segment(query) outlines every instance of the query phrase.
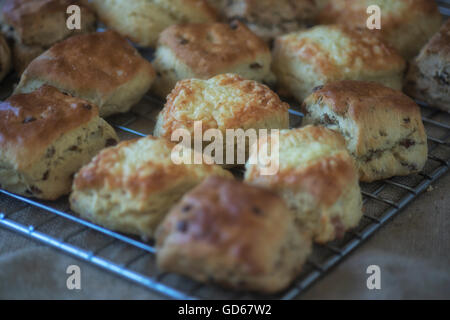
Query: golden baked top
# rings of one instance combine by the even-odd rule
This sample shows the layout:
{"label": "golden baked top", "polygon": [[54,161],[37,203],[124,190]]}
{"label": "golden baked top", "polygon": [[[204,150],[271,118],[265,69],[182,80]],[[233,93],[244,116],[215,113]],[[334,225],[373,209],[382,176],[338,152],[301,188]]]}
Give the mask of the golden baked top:
{"label": "golden baked top", "polygon": [[251,127],[260,121],[268,121],[272,118],[279,122],[288,123],[288,104],[282,102],[278,95],[266,86],[254,81],[244,79],[237,75],[231,74],[223,74],[207,80],[201,80],[193,79],[180,81],[169,96],[167,102],[158,119],[158,123],[163,126],[159,128],[159,136],[170,138],[172,132],[177,129],[183,128],[193,132],[193,121],[202,121],[203,130],[214,129],[226,130]]}
{"label": "golden baked top", "polygon": [[0,103],[0,160],[8,158],[10,163],[14,163],[20,168],[32,163],[44,153],[52,142],[68,132],[77,128],[98,116],[98,108],[86,101],[63,94],[54,88],[49,86],[44,86],[36,91],[28,94],[20,94],[14,95],[5,101]]}
{"label": "golden baked top", "polygon": [[138,53],[124,37],[113,31],[107,31],[75,36],[54,45],[31,63],[24,73],[23,77],[38,79],[43,76],[49,83],[60,84],[72,88],[77,91],[88,92],[92,91],[107,94],[112,92],[135,77],[140,73],[147,73],[154,77],[155,73],[151,64]]}
{"label": "golden baked top", "polygon": [[[176,57],[193,70],[200,76],[206,77],[220,73],[220,71],[247,60],[252,61],[259,55],[264,54],[270,55],[270,51],[266,43],[252,32],[243,24],[239,22],[233,22],[229,25],[220,23],[202,24],[186,24],[174,25],[164,30],[160,36],[159,41],[159,46],[166,46],[173,52]],[[254,65],[255,68],[260,68],[261,66]]]}
{"label": "golden baked top", "polygon": [[187,183],[191,180],[211,174],[215,174],[223,176],[232,176],[230,172],[224,171],[220,166],[201,164],[203,165],[176,165],[170,157],[175,145],[168,141],[150,136],[144,138],[121,142],[117,146],[103,150],[92,162],[80,170],[75,178],[74,187],[79,190],[104,188],[109,189],[122,189],[136,196],[167,190],[183,181]]}
{"label": "golden baked top", "polygon": [[349,28],[339,25],[331,25],[329,26],[318,26],[305,31],[296,32],[277,38],[275,44],[275,51],[283,50],[283,54],[292,57],[297,57],[303,62],[313,65],[316,72],[327,75],[327,78],[341,79],[354,74],[358,74],[363,70],[376,74],[378,72],[386,72],[387,69],[395,71],[404,69],[405,65],[404,59],[392,48],[384,43],[365,29]]}

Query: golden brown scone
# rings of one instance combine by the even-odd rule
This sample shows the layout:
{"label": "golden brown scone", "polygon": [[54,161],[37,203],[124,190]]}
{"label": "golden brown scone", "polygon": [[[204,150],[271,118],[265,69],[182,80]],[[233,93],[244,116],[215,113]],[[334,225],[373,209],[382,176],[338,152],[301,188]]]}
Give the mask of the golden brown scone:
{"label": "golden brown scone", "polygon": [[415,98],[426,102],[432,106],[437,107],[445,111],[450,112],[450,19],[441,27],[441,29],[422,50],[418,57],[414,60],[410,67],[405,83],[405,92]]}
{"label": "golden brown scone", "polygon": [[141,46],[146,47],[150,46],[155,47],[159,35],[164,29],[172,25],[182,23],[204,23],[217,21],[217,12],[208,4],[206,0],[135,0],[131,1],[127,0],[90,0],[91,6],[106,25],[122,34]]}
{"label": "golden brown scone", "polygon": [[11,51],[8,44],[2,34],[0,34],[0,82],[4,79],[6,75],[10,72],[11,68]]}
{"label": "golden brown scone", "polygon": [[[0,23],[3,31],[7,36],[13,40],[13,64],[17,72],[21,74],[31,61],[55,43],[76,34],[88,33],[95,31],[96,25],[96,18],[94,13],[89,9],[78,1],[72,0],[5,0],[0,15]],[[69,16],[66,12],[68,7],[73,4],[78,5],[81,10],[81,30],[71,30],[66,26],[66,22]]]}
{"label": "golden brown scone", "polygon": [[280,87],[286,89],[301,103],[315,87],[330,82],[340,80],[354,80],[375,81],[401,91],[404,71],[406,65],[404,59],[392,48],[386,45],[371,34],[368,30],[351,29],[341,26],[318,26],[308,30],[287,35],[277,38],[275,42],[273,70],[278,80]]}
{"label": "golden brown scone", "polygon": [[[289,127],[289,106],[280,100],[278,96],[266,86],[251,80],[246,80],[236,75],[230,74],[223,74],[207,80],[192,79],[180,81],[170,95],[164,109],[159,113],[154,135],[170,140],[175,131],[179,129],[187,130],[193,139],[195,135],[195,122],[201,122],[201,132],[205,133],[208,129],[218,129],[223,135],[223,156],[215,163],[230,166],[243,165],[248,154],[248,139],[244,150],[241,148],[237,149],[236,138],[231,143],[235,144],[234,156],[226,153],[227,129],[255,129],[255,140],[259,129],[284,129]],[[238,157],[238,152],[245,156]]]}
{"label": "golden brown scone", "polygon": [[154,80],[155,73],[151,64],[140,55],[136,49],[131,46],[127,40],[114,31],[107,31],[72,37],[56,44],[33,61],[24,72],[14,93],[25,93],[30,92],[45,84],[56,87],[61,91],[86,100],[99,106],[100,116],[105,117],[117,113],[126,112],[146,94]]}
{"label": "golden brown scone", "polygon": [[165,140],[150,136],[136,140],[122,142],[118,146],[104,150],[87,165],[77,173],[73,186],[73,191],[70,197],[71,208],[85,218],[111,229],[126,233],[139,235],[145,238],[152,237],[155,229],[171,207],[187,192],[203,181],[207,177],[213,175],[232,177],[230,173],[217,166],[211,165],[175,164],[171,158],[175,145]]}
{"label": "golden brown scone", "polygon": [[86,101],[68,96],[61,93],[53,87],[43,86],[38,90],[29,94],[22,94],[14,95],[4,102],[0,103],[0,186],[6,190],[26,196],[49,200],[54,200],[70,192],[73,176],[83,165],[87,163],[102,149],[118,142],[118,138],[113,128],[98,116],[98,108]]}
{"label": "golden brown scone", "polygon": [[223,1],[221,10],[226,17],[230,20],[236,19],[241,21],[246,24],[254,32],[268,42],[278,36],[303,29],[315,22],[318,12],[318,8],[314,0],[298,0],[294,1],[290,0],[232,0],[228,1]]}
{"label": "golden brown scone", "polygon": [[403,176],[421,171],[427,159],[427,137],[422,121],[420,107],[411,99],[402,93],[373,82],[341,81],[316,88],[315,92],[306,100],[302,108],[305,115],[304,124],[319,124],[342,133],[346,140],[348,149],[355,159],[358,167],[361,181],[368,182],[389,178],[393,176]]}
{"label": "golden brown scone", "polygon": [[[296,221],[299,226],[306,229],[313,237],[316,242],[323,243],[342,237],[347,230],[357,226],[362,216],[362,198],[358,178],[358,173],[353,160],[346,147],[344,138],[338,133],[323,127],[305,126],[307,127],[291,130],[282,130],[278,138],[279,152],[279,169],[277,173],[272,175],[264,175],[257,151],[252,153],[246,167],[245,182],[267,188],[281,195],[295,214]],[[259,143],[259,150],[273,143],[272,139],[277,139],[277,135],[272,135],[267,139],[262,139]]]}
{"label": "golden brown scone", "polygon": [[404,58],[409,60],[416,56],[432,35],[438,31],[442,21],[442,17],[437,6],[436,1],[424,0],[360,0],[356,1],[352,0],[334,0],[328,2],[319,15],[319,24],[333,24],[340,23],[355,27],[367,28],[367,21],[370,15],[367,12],[367,8],[372,5],[376,5],[380,7],[381,11],[381,30],[374,30],[370,31],[385,41],[401,53]]}
{"label": "golden brown scone", "polygon": [[157,264],[163,270],[182,274],[202,282],[214,282],[238,290],[247,290],[265,293],[275,293],[286,288],[297,276],[311,250],[311,241],[309,236],[295,227],[293,216],[281,198],[269,191],[228,179],[212,177],[186,195],[168,215],[157,232]]}
{"label": "golden brown scone", "polygon": [[271,71],[272,56],[268,45],[241,23],[235,21],[230,25],[218,23],[202,24],[183,24],[171,26],[162,32],[159,39],[155,59],[153,64],[157,72],[157,79],[152,91],[164,99],[172,90],[178,81],[191,78],[208,79],[219,74],[234,73],[248,79],[269,83],[275,83],[275,78]]}

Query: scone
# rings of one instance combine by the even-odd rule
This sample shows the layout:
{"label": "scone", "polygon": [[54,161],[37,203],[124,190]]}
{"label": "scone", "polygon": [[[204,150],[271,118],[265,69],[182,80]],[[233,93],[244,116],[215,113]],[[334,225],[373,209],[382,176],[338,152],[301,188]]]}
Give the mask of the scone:
{"label": "scone", "polygon": [[0,33],[0,82],[4,79],[11,69],[11,51],[8,44],[3,36]]}
{"label": "scone", "polygon": [[202,23],[213,22],[217,20],[217,12],[204,0],[160,0],[156,1],[142,0],[90,0],[90,5],[96,12],[101,20],[109,27],[117,31],[142,47],[155,46],[159,35],[164,29],[172,25],[182,23]]}
{"label": "scone", "polygon": [[256,151],[252,153],[246,167],[245,182],[270,189],[283,197],[290,209],[294,211],[297,225],[308,231],[316,242],[323,243],[342,237],[347,230],[357,226],[362,216],[362,198],[358,178],[358,173],[353,160],[346,147],[344,138],[338,133],[321,126],[307,126],[303,128],[291,130],[283,130],[278,137],[274,135],[260,141],[259,149],[263,148],[268,144],[272,144],[272,139],[277,139],[279,147],[279,169],[277,173],[272,175],[264,175],[262,163]]}
{"label": "scone", "polygon": [[[256,141],[260,129],[284,129],[289,127],[289,106],[280,100],[278,96],[266,86],[251,80],[246,80],[236,75],[230,74],[223,74],[207,80],[192,79],[180,81],[170,95],[164,108],[158,116],[154,134],[171,141],[173,135],[180,131],[186,131],[192,139],[191,147],[196,145],[195,136],[199,131],[202,137],[211,129],[217,129],[222,135],[216,139],[222,139],[223,150],[221,155],[211,153],[217,164],[224,164],[229,167],[245,164],[252,136]],[[239,143],[240,139],[236,138],[240,133],[248,135],[246,140],[244,136],[245,143]],[[235,146],[227,150],[227,146]],[[254,129],[251,133],[248,129]],[[233,128],[234,132],[228,131]]]}
{"label": "scone", "polygon": [[87,163],[102,149],[118,142],[118,138],[113,128],[98,116],[98,108],[86,101],[68,96],[61,93],[56,89],[48,86],[43,86],[37,91],[27,94],[14,95],[4,102],[0,103],[0,187],[16,194],[48,200],[54,200],[70,192],[74,174]]}
{"label": "scone", "polygon": [[305,114],[304,124],[319,124],[340,132],[345,137],[349,151],[356,160],[359,171],[361,181],[370,182],[395,176],[402,176],[418,172],[423,168],[427,159],[427,137],[421,117],[420,107],[411,99],[402,93],[373,82],[341,81],[316,88],[315,92],[306,100],[302,107]]}
{"label": "scone", "polygon": [[246,24],[255,33],[266,41],[271,41],[276,37],[287,33],[297,31],[305,28],[315,22],[318,12],[318,8],[314,0],[298,0],[294,1],[290,0],[232,0],[223,2],[222,11],[227,18],[231,20],[237,19]]}
{"label": "scone", "polygon": [[303,264],[311,249],[311,241],[308,234],[296,229],[293,216],[280,197],[269,191],[227,179],[212,177],[186,195],[168,215],[157,232],[157,265],[164,271],[180,273],[202,282],[214,282],[233,289],[254,291],[265,293],[275,293],[286,288],[300,272]]}
{"label": "scone", "polygon": [[437,6],[436,1],[424,0],[397,0],[393,1],[389,0],[334,0],[328,2],[319,15],[319,24],[333,24],[340,23],[355,27],[367,28],[367,21],[370,16],[367,12],[368,6],[377,5],[381,10],[381,30],[371,30],[372,33],[378,36],[397,50],[404,58],[409,60],[416,56],[432,35],[438,31],[442,21],[442,17]]}
{"label": "scone", "polygon": [[127,112],[135,104],[147,93],[156,76],[152,65],[140,55],[136,49],[132,47],[127,40],[114,31],[106,31],[72,37],[56,44],[33,61],[24,72],[14,93],[25,93],[30,92],[45,84],[53,86],[64,92],[89,101],[100,108],[100,116],[105,117],[117,113]]}
{"label": "scone", "polygon": [[193,78],[208,79],[218,74],[235,73],[245,78],[271,84],[275,82],[271,69],[272,56],[268,45],[245,26],[238,22],[234,22],[230,25],[217,23],[205,24],[182,24],[172,26],[163,31],[159,39],[155,59],[153,64],[157,72],[157,79],[152,91],[164,99],[180,80]]}
{"label": "scone", "polygon": [[413,97],[450,113],[450,20],[448,20],[441,29],[422,50],[418,57],[412,62],[405,82],[405,92]]}
{"label": "scone", "polygon": [[233,177],[230,173],[217,166],[203,164],[199,165],[187,164],[176,165],[171,158],[175,145],[165,140],[149,136],[136,140],[122,142],[118,146],[104,150],[87,165],[80,170],[75,177],[70,202],[72,210],[78,213],[83,217],[111,229],[148,238],[152,237],[155,229],[168,211],[184,194],[211,175]]}
{"label": "scone", "polygon": [[[36,57],[55,43],[71,36],[75,34],[93,32],[96,27],[96,18],[94,13],[78,1],[72,0],[5,0],[1,11],[0,20],[3,32],[14,41],[14,66],[20,75],[28,64]],[[78,5],[81,10],[81,30],[71,30],[65,25],[69,16],[66,12],[68,7],[73,4]]]}
{"label": "scone", "polygon": [[326,83],[339,80],[354,80],[375,81],[401,91],[404,71],[406,65],[404,59],[392,48],[386,45],[366,30],[353,29],[337,26],[318,26],[308,30],[287,35],[277,38],[275,42],[273,70],[278,80],[280,88],[287,89],[289,93],[301,102],[310,94],[313,88]]}

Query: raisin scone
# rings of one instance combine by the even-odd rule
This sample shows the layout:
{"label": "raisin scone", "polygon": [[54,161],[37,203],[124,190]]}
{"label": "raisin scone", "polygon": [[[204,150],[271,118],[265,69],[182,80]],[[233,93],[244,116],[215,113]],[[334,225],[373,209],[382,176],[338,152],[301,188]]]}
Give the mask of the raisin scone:
{"label": "raisin scone", "polygon": [[290,130],[282,130],[278,136],[273,134],[267,139],[260,139],[258,150],[268,149],[267,145],[271,146],[271,159],[278,162],[278,171],[274,174],[265,174],[263,170],[265,165],[258,152],[252,152],[246,166],[245,182],[266,188],[282,196],[290,208],[295,214],[296,224],[310,233],[314,240],[319,243],[324,243],[342,237],[346,231],[358,225],[362,215],[362,198],[359,183],[357,170],[353,159],[347,150],[344,138],[338,133],[321,126],[307,126],[303,128]]}
{"label": "raisin scone", "polygon": [[102,149],[118,142],[118,138],[113,128],[98,116],[98,108],[86,101],[68,96],[61,93],[56,89],[48,86],[44,86],[32,93],[14,95],[0,104],[0,186],[9,191],[25,196],[48,200],[53,200],[70,193],[73,177],[78,170],[87,163]]}
{"label": "raisin scone", "polygon": [[295,227],[293,214],[288,209],[282,198],[267,190],[247,185],[241,182],[217,177],[211,177],[184,197],[170,212],[157,232],[157,263],[160,269],[169,272],[176,272],[202,282],[214,282],[229,288],[267,293],[275,293],[286,288],[297,276],[311,250],[311,240],[308,234],[299,230]]}
{"label": "raisin scone", "polygon": [[217,21],[218,17],[214,8],[210,6],[206,0],[135,0],[131,1],[127,0],[89,0],[90,5],[98,15],[101,21],[110,28],[115,30],[139,45],[145,47],[155,47],[159,34],[168,27],[175,24],[186,23],[205,23]]}
{"label": "raisin scone", "polygon": [[424,0],[356,0],[334,0],[328,2],[319,15],[319,24],[343,24],[354,27],[367,28],[367,22],[370,16],[367,12],[369,6],[377,5],[381,10],[381,30],[374,29],[370,31],[375,35],[379,37],[398,51],[407,60],[414,58],[419,52],[422,47],[426,44],[430,37],[438,31],[442,21],[442,17],[437,6],[436,1]]}
{"label": "raisin scone", "polygon": [[405,92],[409,95],[415,98],[426,102],[432,106],[437,107],[445,111],[450,112],[450,20],[448,20],[441,29],[422,50],[418,57],[411,63],[409,71],[405,81]]}
{"label": "raisin scone", "polygon": [[164,99],[180,80],[193,78],[208,79],[219,74],[230,73],[238,74],[244,78],[272,84],[276,81],[271,71],[272,56],[268,45],[241,23],[234,22],[230,25],[218,23],[202,24],[182,24],[172,26],[163,31],[159,39],[153,64],[157,72],[157,79],[152,91]]}
{"label": "raisin scone", "polygon": [[25,93],[33,91],[44,84],[51,85],[66,93],[89,101],[99,107],[101,116],[106,117],[113,114],[126,112],[148,92],[156,76],[151,63],[142,57],[136,49],[124,38],[114,31],[107,31],[75,36],[56,44],[33,61],[24,72],[14,93]]}
{"label": "raisin scone", "polygon": [[0,34],[0,82],[4,79],[11,69],[11,51],[8,44],[2,34]]}
{"label": "raisin scone", "polygon": [[171,159],[176,145],[164,140],[149,136],[141,139],[122,142],[118,145],[104,150],[87,165],[76,174],[70,199],[71,209],[85,218],[111,229],[148,238],[153,237],[155,229],[168,211],[182,196],[209,176],[214,175],[232,177],[231,173],[218,166],[203,164],[177,164]]}
{"label": "raisin scone", "polygon": [[[76,34],[93,32],[96,28],[96,18],[94,13],[79,1],[71,0],[5,0],[0,15],[0,21],[3,33],[13,40],[13,65],[20,75],[30,62],[51,46],[57,42],[65,39]],[[67,10],[69,6],[74,4],[79,6],[81,17],[81,29],[70,30],[66,24],[68,17]]]}
{"label": "raisin scone", "polygon": [[221,10],[222,14],[230,20],[238,20],[246,24],[252,31],[265,40],[269,42],[276,37],[284,34],[301,30],[315,23],[319,10],[314,0],[298,0],[294,1],[290,0],[230,0],[228,1],[222,1]]}
{"label": "raisin scone", "polygon": [[[216,129],[221,133],[221,137],[214,137],[217,144],[220,138],[223,151],[219,150],[214,154],[210,154],[218,164],[223,164],[229,167],[233,166],[244,165],[249,152],[249,147],[252,143],[251,139],[256,140],[260,129],[285,129],[289,127],[289,106],[280,99],[277,94],[264,85],[252,80],[247,80],[233,74],[223,74],[207,80],[192,79],[180,81],[170,95],[164,108],[158,116],[154,134],[169,140],[180,130],[185,130],[192,138],[193,146],[196,131],[205,134],[211,129]],[[228,150],[226,145],[235,147]],[[243,137],[245,143],[239,143]]]}
{"label": "raisin scone", "polygon": [[421,171],[427,160],[428,149],[426,132],[422,121],[420,107],[411,99],[402,93],[373,82],[341,81],[318,87],[312,95],[308,97],[302,107],[305,114],[304,124],[319,124],[340,132],[346,139],[348,149],[355,159],[358,167],[361,181],[367,182],[412,174]]}
{"label": "raisin scone", "polygon": [[308,30],[290,34],[277,38],[275,44],[273,60],[273,70],[278,80],[279,87],[285,89],[301,103],[315,87],[329,82],[341,80],[354,80],[375,81],[401,91],[403,83],[403,76],[406,64],[403,58],[392,48],[385,44],[367,30],[353,29],[342,26],[318,26]]}

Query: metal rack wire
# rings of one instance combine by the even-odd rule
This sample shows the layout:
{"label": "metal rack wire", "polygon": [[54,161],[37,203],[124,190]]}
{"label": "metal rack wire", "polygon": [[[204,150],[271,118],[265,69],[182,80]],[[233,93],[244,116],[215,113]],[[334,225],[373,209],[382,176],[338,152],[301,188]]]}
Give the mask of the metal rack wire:
{"label": "metal rack wire", "polygon": [[[11,230],[106,270],[173,299],[292,299],[296,297],[341,261],[363,242],[389,221],[450,169],[450,115],[420,103],[422,110],[423,120],[428,133],[429,157],[427,164],[421,173],[405,177],[398,177],[370,184],[362,184],[365,214],[359,226],[346,234],[344,238],[325,245],[316,245],[311,256],[298,279],[288,290],[278,295],[264,296],[225,290],[213,285],[204,285],[179,276],[160,272],[155,266],[155,250],[152,244],[145,241],[109,230],[82,219],[70,211],[67,199],[54,202],[38,201],[13,194],[0,189],[0,227]],[[147,95],[144,100],[129,113],[107,119],[120,133],[122,140],[146,135],[152,132],[157,114],[162,107],[162,102]],[[84,247],[75,241],[76,237],[89,231],[96,240],[96,245]],[[292,127],[298,127],[301,123],[302,114],[295,108],[290,110]],[[121,246],[126,255],[126,260],[108,253],[109,249]],[[60,222],[61,229],[51,231],[47,226]],[[63,228],[67,231],[63,236],[60,231]]]}

